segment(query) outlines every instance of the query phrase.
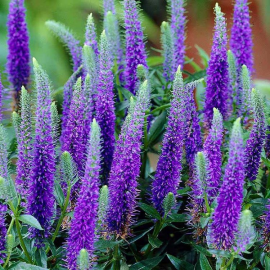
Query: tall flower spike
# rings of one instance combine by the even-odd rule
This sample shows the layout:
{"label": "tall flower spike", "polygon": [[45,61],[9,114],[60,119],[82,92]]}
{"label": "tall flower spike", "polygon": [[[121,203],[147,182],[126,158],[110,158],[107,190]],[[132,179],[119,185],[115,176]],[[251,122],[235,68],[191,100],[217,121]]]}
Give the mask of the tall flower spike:
{"label": "tall flower spike", "polygon": [[6,239],[7,231],[5,223],[5,215],[7,211],[7,206],[3,204],[0,201],[0,264],[3,264],[5,259],[6,255],[4,251],[6,250]]}
{"label": "tall flower spike", "polygon": [[[84,170],[86,149],[86,139],[84,129],[84,102],[81,77],[79,78],[74,86],[74,91],[70,109],[69,117],[66,126],[65,137],[63,138],[62,151],[68,151],[71,155],[77,167],[78,173],[81,178],[84,174]],[[79,181],[73,188],[72,194],[76,192],[79,186]]]}
{"label": "tall flower spike", "polygon": [[163,139],[161,156],[159,158],[156,171],[155,178],[152,185],[152,201],[156,209],[161,213],[163,212],[162,204],[164,199],[169,192],[172,192],[176,196],[177,189],[181,178],[182,162],[182,158],[184,142],[185,128],[185,106],[183,98],[184,88],[183,79],[181,71],[179,66],[176,74],[173,86],[173,93],[172,91],[173,98],[171,102],[171,106],[168,120],[168,124],[166,132]]}
{"label": "tall flower spike", "polygon": [[265,209],[265,214],[264,219],[263,230],[264,246],[266,246],[268,250],[269,246],[270,238],[270,201],[268,198],[267,203]]}
{"label": "tall flower spike", "polygon": [[77,258],[79,255],[82,248],[86,249],[90,257],[93,256],[95,236],[95,230],[97,219],[100,179],[101,159],[101,146],[100,129],[94,118],[91,128],[91,132],[87,157],[85,173],[82,179],[82,184],[76,206],[74,212],[74,217],[71,222],[71,225],[67,242],[67,257],[68,269],[73,270],[77,270]]}
{"label": "tall flower spike", "polygon": [[239,102],[240,94],[238,84],[238,77],[237,73],[235,57],[231,51],[232,50],[228,50],[227,55],[227,59],[229,67],[229,72],[230,84],[229,101],[229,108],[231,112],[233,109],[233,105],[238,105],[239,107]]}
{"label": "tall flower spike", "polygon": [[96,62],[98,63],[99,50],[98,47],[96,32],[96,28],[94,22],[92,14],[90,14],[87,19],[86,31],[85,36],[85,43],[86,45],[91,47],[95,54],[96,58]]}
{"label": "tall flower spike", "polygon": [[114,107],[113,80],[112,63],[110,59],[110,54],[108,41],[104,30],[101,35],[100,62],[99,80],[98,87],[98,96],[96,104],[96,118],[101,130],[103,157],[102,171],[101,174],[103,177],[102,182],[106,185],[110,170],[113,156],[115,139],[114,135],[115,123],[116,115],[115,117]]}
{"label": "tall flower spike", "polygon": [[213,219],[210,230],[210,238],[213,245],[218,249],[229,250],[234,243],[236,233],[238,229],[238,224],[241,212],[241,207],[243,199],[243,188],[245,176],[244,150],[242,132],[240,117],[234,123],[229,145],[229,158],[226,167],[223,181],[217,201],[217,206],[214,212]]}
{"label": "tall flower spike", "polygon": [[172,33],[170,25],[166,22],[162,22],[161,29],[161,40],[163,52],[164,61],[163,66],[163,73],[165,78],[167,82],[172,82],[174,79],[174,73],[175,75],[174,67],[174,63],[173,44],[173,40]]}
{"label": "tall flower spike", "polygon": [[3,107],[2,109],[3,103],[2,105],[3,100],[3,96],[4,88],[2,84],[1,77],[1,73],[0,75],[0,122],[2,121],[3,117]]}
{"label": "tall flower spike", "polygon": [[223,138],[223,120],[222,116],[218,110],[218,109],[214,108],[213,118],[212,122],[211,129],[206,140],[204,144],[204,152],[207,159],[208,160],[207,167],[208,176],[206,181],[207,183],[207,190],[208,200],[211,204],[216,197],[221,183],[222,165],[222,154],[221,149]]}
{"label": "tall flower spike", "polygon": [[114,0],[103,0],[104,16],[104,18],[109,11],[110,11],[114,14],[116,13],[115,10],[115,5]]}
{"label": "tall flower spike", "polygon": [[247,0],[236,0],[235,3],[234,10],[233,25],[231,31],[231,35],[230,46],[233,53],[235,55],[238,75],[240,78],[241,69],[242,65],[246,65],[250,73],[252,74],[254,70],[253,67],[253,57],[252,46],[253,48],[252,33],[250,19],[249,9]]}
{"label": "tall flower spike", "polygon": [[207,69],[207,82],[205,103],[204,110],[204,115],[206,127],[209,129],[213,116],[213,108],[217,108],[225,119],[228,112],[228,98],[229,87],[228,89],[229,81],[229,75],[227,57],[227,48],[226,50],[227,42],[226,23],[224,15],[221,10],[218,4],[216,4],[215,9],[216,18],[215,21],[215,30],[212,49],[209,63],[209,67]]}
{"label": "tall flower spike", "polygon": [[18,153],[17,170],[16,183],[19,193],[25,198],[29,190],[30,178],[32,167],[32,146],[33,148],[32,141],[32,123],[31,118],[32,120],[31,107],[31,99],[29,94],[26,89],[22,86],[21,95],[21,120],[19,128],[17,140],[18,142]]}
{"label": "tall flower spike", "polygon": [[47,20],[46,25],[53,33],[67,48],[72,58],[73,66],[73,70],[74,72],[80,67],[81,63],[81,51],[80,42],[76,39],[75,38],[69,29],[63,24],[58,22],[52,21],[48,21]]}
{"label": "tall flower spike", "polygon": [[251,91],[252,89],[251,84],[251,80],[249,71],[246,65],[243,65],[241,71],[241,76],[240,89],[241,91],[239,99],[240,107],[240,113],[243,114],[247,114],[251,108],[250,109],[251,97]]}
{"label": "tall flower spike", "polygon": [[58,140],[59,134],[59,128],[60,120],[58,112],[56,103],[54,101],[51,105],[52,124],[52,135],[55,146],[56,145]]}
{"label": "tall flower spike", "polygon": [[18,138],[20,134],[19,135],[20,129],[20,125],[21,119],[18,113],[14,111],[12,113],[12,119],[13,127],[14,127],[17,139],[18,142]]}
{"label": "tall flower spike", "polygon": [[101,226],[105,224],[106,214],[108,206],[108,194],[109,192],[108,187],[109,186],[105,185],[100,189],[99,201],[98,216],[98,225]]}
{"label": "tall flower spike", "polygon": [[173,51],[174,57],[174,71],[175,73],[179,65],[182,67],[184,66],[185,48],[185,30],[186,20],[184,4],[185,6],[185,0],[170,0],[171,2],[171,6],[169,7],[171,15],[171,24],[172,32],[174,47]]}
{"label": "tall flower spike", "polygon": [[10,3],[8,21],[7,25],[8,27],[8,52],[7,71],[9,80],[12,84],[14,92],[14,96],[17,107],[20,100],[20,95],[21,87],[23,86],[27,87],[29,81],[30,73],[30,63],[29,40],[27,26],[25,18],[24,0],[11,0]]}
{"label": "tall flower spike", "polygon": [[256,237],[256,234],[255,229],[253,225],[253,216],[251,211],[247,209],[242,211],[239,222],[238,226],[238,230],[236,238],[236,244],[234,248],[238,253],[241,252],[241,253],[247,251],[251,244],[255,241]]}
{"label": "tall flower spike", "polygon": [[118,22],[116,16],[112,11],[108,11],[105,17],[104,22],[104,27],[106,31],[106,34],[108,38],[109,45],[110,45],[113,57],[113,60],[116,60],[118,68],[118,70],[120,74],[120,81],[124,83],[123,78],[122,70],[124,69],[123,56],[123,51],[121,45],[121,38],[119,33],[119,29]]}
{"label": "tall flower spike", "polygon": [[66,127],[69,115],[70,107],[71,102],[73,94],[73,88],[77,80],[81,75],[81,71],[82,69],[81,67],[76,71],[75,71],[69,79],[64,86],[63,95],[62,114],[61,137],[61,142],[63,145],[63,139],[65,136]]}
{"label": "tall flower spike", "polygon": [[194,98],[194,90],[198,84],[201,80],[198,80],[188,84],[184,86],[184,92],[182,93],[182,97],[184,101],[184,109],[186,121],[185,140],[186,159],[190,167],[193,165],[196,153],[202,150],[202,144],[201,127],[200,127],[198,114],[196,110],[196,106]]}
{"label": "tall flower spike", "polygon": [[126,46],[126,67],[125,71],[126,87],[131,93],[136,94],[136,88],[138,79],[137,76],[137,67],[140,63],[147,68],[145,47],[143,39],[143,33],[141,23],[139,17],[137,6],[135,0],[124,0],[125,22]]}
{"label": "tall flower spike", "polygon": [[125,238],[129,235],[129,226],[133,223],[133,218],[137,204],[136,199],[138,195],[137,185],[138,187],[137,179],[140,173],[141,160],[140,158],[142,142],[145,111],[149,108],[150,96],[148,84],[146,80],[141,86],[138,92],[137,101],[131,103],[128,114],[122,127],[120,135],[116,145],[109,181],[109,203],[107,217],[108,230],[113,233]]}
{"label": "tall flower spike", "polygon": [[35,137],[33,148],[33,165],[31,169],[31,178],[27,203],[28,212],[38,220],[44,230],[43,232],[36,229],[32,229],[32,237],[37,237],[36,245],[42,244],[43,238],[47,238],[50,232],[51,222],[54,209],[54,197],[53,193],[54,185],[55,159],[55,154],[52,134],[51,97],[51,92],[49,78],[45,72],[35,59],[33,59],[34,72],[37,95]]}
{"label": "tall flower spike", "polygon": [[254,118],[254,122],[252,130],[246,144],[245,155],[245,159],[246,177],[250,180],[255,180],[257,176],[260,164],[261,158],[261,154],[264,146],[266,129],[264,109],[263,102],[262,98],[259,92],[252,88],[252,101]]}

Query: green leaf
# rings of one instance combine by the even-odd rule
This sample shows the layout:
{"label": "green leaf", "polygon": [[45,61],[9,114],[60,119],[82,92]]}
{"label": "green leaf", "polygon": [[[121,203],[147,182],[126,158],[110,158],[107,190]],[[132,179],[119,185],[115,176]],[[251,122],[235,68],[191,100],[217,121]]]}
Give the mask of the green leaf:
{"label": "green leaf", "polygon": [[265,268],[266,270],[270,270],[270,259],[266,254],[265,259]]}
{"label": "green leaf", "polygon": [[201,217],[200,219],[200,223],[202,228],[205,228],[208,223],[210,219],[210,217],[205,218],[207,217]]}
{"label": "green leaf", "polygon": [[153,229],[153,226],[151,227],[145,231],[143,233],[136,236],[132,238],[128,241],[129,243],[130,244],[135,242],[140,239],[150,231]]}
{"label": "green leaf", "polygon": [[156,266],[163,260],[164,256],[159,256],[157,257],[148,259],[141,261],[137,263],[136,263],[130,267],[130,270],[150,270],[154,268]]}
{"label": "green leaf", "polygon": [[174,256],[167,254],[167,256],[170,261],[177,270],[193,270],[194,268],[194,266],[193,265],[178,258],[177,258]]}
{"label": "green leaf", "polygon": [[129,107],[129,100],[126,100],[117,104],[116,105],[116,112],[122,111],[123,110]]}
{"label": "green leaf", "polygon": [[110,248],[110,249],[114,247],[118,244],[122,242],[123,241],[117,241],[105,240],[101,239],[103,240],[98,240],[94,245],[96,250],[103,250],[109,248]]}
{"label": "green leaf", "polygon": [[157,238],[155,238],[151,235],[149,233],[148,238],[148,240],[152,247],[155,248],[159,248],[163,243],[162,241]]}
{"label": "green leaf", "polygon": [[195,73],[191,74],[190,75],[190,76],[185,79],[184,82],[186,84],[191,82],[194,81],[201,79],[205,77],[206,77],[206,70],[202,70]]}
{"label": "green leaf", "polygon": [[187,215],[185,214],[172,214],[174,213],[170,214],[167,220],[170,222],[186,222],[187,220]]}
{"label": "green leaf", "polygon": [[32,265],[22,262],[18,264],[13,268],[11,269],[16,270],[48,270],[47,268],[37,267],[39,266]]}
{"label": "green leaf", "polygon": [[65,197],[62,189],[60,185],[56,180],[55,182],[54,195],[56,199],[58,204],[62,207],[64,203],[65,199]]}
{"label": "green leaf", "polygon": [[163,64],[164,61],[164,57],[160,56],[151,56],[147,58],[147,63],[149,67],[155,66]]}
{"label": "green leaf", "polygon": [[30,225],[30,226],[40,230],[44,230],[43,229],[40,224],[36,218],[30,215],[22,215],[18,217],[19,220],[24,223]]}
{"label": "green leaf", "polygon": [[206,69],[207,65],[208,66],[209,59],[209,55],[207,54],[205,50],[204,50],[200,47],[197,45],[195,45],[195,46],[198,51],[202,61],[202,63]]}
{"label": "green leaf", "polygon": [[157,210],[151,206],[144,203],[140,203],[139,205],[141,209],[145,212],[150,216],[155,218],[159,220],[161,219],[161,217]]}
{"label": "green leaf", "polygon": [[200,257],[200,265],[202,270],[212,270],[212,268],[208,260],[205,255],[204,256],[201,252]]}

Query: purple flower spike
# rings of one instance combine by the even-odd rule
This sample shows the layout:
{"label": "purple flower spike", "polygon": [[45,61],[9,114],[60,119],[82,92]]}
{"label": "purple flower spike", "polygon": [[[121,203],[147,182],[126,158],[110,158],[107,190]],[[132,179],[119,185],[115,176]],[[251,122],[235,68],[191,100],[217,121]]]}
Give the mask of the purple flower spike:
{"label": "purple flower spike", "polygon": [[94,118],[91,128],[91,133],[89,141],[89,145],[85,170],[85,174],[82,180],[81,188],[74,212],[74,217],[71,222],[71,225],[67,242],[67,257],[68,269],[73,270],[78,270],[77,261],[81,249],[86,249],[91,257],[94,251],[95,229],[97,221],[98,204],[100,179],[99,178],[101,166],[101,146],[100,129]]}
{"label": "purple flower spike", "polygon": [[228,94],[230,90],[228,86],[229,84],[229,68],[227,60],[227,48],[226,50],[227,42],[226,23],[224,15],[221,11],[220,7],[216,3],[215,10],[216,18],[214,38],[213,43],[209,64],[207,71],[207,83],[205,103],[204,111],[205,125],[209,130],[213,116],[213,108],[217,108],[225,119],[228,112]]}
{"label": "purple flower spike", "polygon": [[115,9],[115,5],[114,0],[103,0],[104,14],[104,18],[109,11],[110,11],[114,14],[116,14]]}
{"label": "purple flower spike", "polygon": [[171,0],[171,5],[170,9],[171,15],[171,24],[172,32],[174,47],[173,54],[174,52],[174,71],[176,72],[177,69],[179,65],[180,65],[182,69],[184,65],[185,49],[185,31],[186,19],[184,6],[185,4],[185,0]]}
{"label": "purple flower spike", "polygon": [[81,67],[76,71],[75,71],[69,79],[64,86],[63,96],[62,121],[62,129],[60,142],[63,144],[63,139],[65,136],[66,127],[69,115],[70,107],[73,94],[73,88],[78,78],[80,77],[82,68]]}
{"label": "purple flower spike", "polygon": [[17,171],[16,182],[18,189],[19,193],[24,197],[27,195],[29,187],[32,164],[32,136],[31,131],[32,133],[31,108],[31,103],[30,96],[26,89],[22,86],[21,95],[21,119],[19,128],[18,133],[17,142],[18,140],[18,152]]}
{"label": "purple flower spike", "polygon": [[58,22],[52,21],[48,21],[47,20],[46,25],[53,33],[56,37],[58,37],[61,42],[67,47],[72,58],[73,66],[73,72],[75,72],[81,65],[82,60],[81,57],[81,52],[82,50],[80,46],[80,41],[76,40],[72,33],[68,30],[64,24]]}
{"label": "purple flower spike", "polygon": [[156,209],[161,213],[163,212],[163,206],[162,208],[163,201],[167,194],[171,192],[176,195],[177,190],[181,177],[183,148],[184,144],[186,119],[185,116],[185,103],[183,98],[184,88],[183,80],[181,71],[179,66],[176,75],[173,87],[173,98],[171,102],[171,107],[168,120],[168,126],[163,140],[162,147],[162,152],[158,162],[157,167],[155,178],[152,185],[152,201]]}
{"label": "purple flower spike", "polygon": [[28,212],[38,220],[44,230],[43,232],[36,229],[32,230],[31,237],[37,237],[36,245],[42,244],[42,239],[49,236],[54,207],[54,197],[53,193],[54,187],[55,159],[55,155],[54,144],[52,136],[51,97],[50,83],[47,75],[34,58],[33,60],[37,97],[36,124],[35,131],[36,133],[33,148],[33,163],[27,205]]}
{"label": "purple flower spike", "polygon": [[[86,150],[86,139],[84,127],[84,101],[81,78],[79,78],[74,86],[74,91],[73,96],[70,107],[70,111],[66,127],[65,135],[63,139],[62,150],[63,152],[66,151],[70,153],[77,167],[77,170],[80,177],[84,175],[85,156]],[[78,181],[73,188],[73,193],[77,191],[78,185]]]}
{"label": "purple flower spike", "polygon": [[228,163],[226,167],[223,181],[217,201],[217,206],[214,212],[213,219],[210,229],[210,242],[218,249],[230,250],[234,242],[236,233],[238,229],[238,222],[240,217],[243,198],[243,188],[245,176],[244,150],[242,132],[240,118],[235,121],[230,139],[229,152],[229,156]]}
{"label": "purple flower spike", "polygon": [[6,255],[5,253],[1,253],[2,252],[6,250],[6,237],[7,231],[5,223],[5,216],[7,209],[6,205],[3,205],[1,202],[0,204],[0,264],[3,264],[5,259]]}
{"label": "purple flower spike", "polygon": [[217,196],[220,185],[222,170],[222,154],[221,149],[223,137],[223,120],[222,116],[218,110],[218,109],[214,108],[212,124],[210,131],[206,140],[204,144],[204,152],[206,157],[208,161],[207,168],[208,176],[206,181],[207,183],[207,190],[208,200],[210,205]]}
{"label": "purple flower spike", "polygon": [[264,244],[267,248],[268,249],[269,249],[270,233],[270,200],[268,199],[266,206],[265,216],[264,217],[263,232]]}
{"label": "purple flower spike", "polygon": [[148,84],[146,80],[141,86],[138,92],[137,101],[134,103],[131,99],[131,106],[122,128],[121,133],[117,142],[113,160],[112,167],[109,179],[109,203],[107,217],[108,230],[113,233],[125,238],[129,235],[129,227],[132,223],[137,203],[136,199],[138,195],[137,185],[138,187],[137,179],[140,173],[141,160],[140,158],[142,142],[145,111],[147,110],[149,106],[150,96]]}
{"label": "purple flower spike", "polygon": [[231,35],[230,46],[233,53],[235,55],[238,74],[239,78],[241,75],[241,69],[242,65],[246,65],[248,68],[251,75],[254,71],[253,66],[254,65],[253,61],[253,57],[252,46],[253,48],[252,33],[250,19],[249,9],[247,0],[235,0],[234,12],[233,25],[231,31]]}
{"label": "purple flower spike", "polygon": [[198,114],[196,110],[196,107],[194,97],[194,90],[199,82],[201,81],[199,80],[194,82],[187,84],[184,88],[183,98],[185,103],[185,107],[186,127],[185,142],[186,158],[189,165],[192,166],[194,163],[195,156],[197,152],[202,150],[203,147],[202,144],[201,128],[199,124],[199,119]]}
{"label": "purple flower spike", "polygon": [[125,19],[126,47],[126,69],[125,71],[126,87],[131,93],[136,94],[136,88],[138,80],[137,75],[137,67],[140,63],[147,68],[145,47],[143,39],[143,33],[141,23],[139,17],[137,6],[135,0],[124,0]]}
{"label": "purple flower spike", "polygon": [[263,102],[262,98],[259,92],[252,88],[252,100],[253,106],[254,122],[252,130],[246,144],[245,155],[246,177],[250,180],[256,180],[261,160],[261,155],[263,148],[266,136],[265,134],[266,132],[265,118]]}
{"label": "purple flower spike", "polygon": [[2,109],[3,103],[2,105],[3,98],[3,94],[4,88],[2,84],[1,77],[1,73],[0,75],[0,122],[2,121],[3,117],[3,107]]}
{"label": "purple flower spike", "polygon": [[101,35],[100,64],[99,78],[98,89],[98,95],[96,105],[96,118],[99,125],[101,129],[102,145],[103,153],[103,161],[102,168],[103,184],[107,183],[112,161],[113,156],[115,139],[114,135],[115,123],[116,116],[115,115],[114,108],[113,79],[112,64],[110,56],[109,46],[105,31]]}
{"label": "purple flower spike", "polygon": [[29,81],[30,73],[30,63],[29,40],[27,26],[25,19],[25,15],[24,0],[11,0],[10,3],[8,21],[7,25],[8,27],[8,51],[7,71],[9,80],[12,84],[15,94],[16,102],[19,103],[19,95],[22,86],[27,87]]}

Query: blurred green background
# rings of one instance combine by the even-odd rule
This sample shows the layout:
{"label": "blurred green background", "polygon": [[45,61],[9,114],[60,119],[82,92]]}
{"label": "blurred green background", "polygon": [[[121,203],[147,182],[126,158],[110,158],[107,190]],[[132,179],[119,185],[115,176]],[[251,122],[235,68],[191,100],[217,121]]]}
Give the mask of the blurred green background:
{"label": "blurred green background", "polygon": [[[86,18],[89,13],[93,13],[100,34],[102,30],[102,0],[25,0],[25,4],[27,9],[27,19],[30,35],[30,39],[31,55],[36,58],[48,72],[55,88],[61,87],[66,81],[71,73],[70,59],[64,48],[49,31],[44,24],[46,20],[54,20],[59,21],[67,25],[83,43]],[[211,48],[213,25],[213,9],[215,2],[219,3],[222,9],[226,14],[229,30],[232,22],[232,16],[233,0],[220,0],[216,1],[208,0],[187,0],[187,14],[188,18],[187,31],[187,55],[196,60],[200,61],[195,45],[198,45],[210,53]],[[252,11],[252,26],[253,24],[256,78],[265,79],[270,79],[270,15],[270,0],[251,0],[250,7]],[[163,20],[168,20],[166,12],[166,0],[139,0],[143,13],[142,19],[146,35],[148,39],[148,52],[150,55],[157,54],[152,48],[160,48],[160,37],[159,26]],[[7,52],[7,33],[6,24],[9,4],[9,0],[0,0],[0,69],[1,73],[5,69]],[[123,12],[121,3],[116,1],[119,19],[123,19]],[[186,69],[192,69],[187,66]]]}

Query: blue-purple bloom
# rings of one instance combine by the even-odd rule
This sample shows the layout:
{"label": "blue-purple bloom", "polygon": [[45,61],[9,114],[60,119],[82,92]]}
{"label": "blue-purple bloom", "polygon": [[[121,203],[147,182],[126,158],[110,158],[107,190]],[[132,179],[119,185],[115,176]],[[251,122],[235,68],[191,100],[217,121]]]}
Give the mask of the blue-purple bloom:
{"label": "blue-purple bloom", "polygon": [[69,29],[63,24],[58,22],[52,21],[46,21],[46,26],[53,32],[55,36],[59,38],[59,39],[67,48],[72,58],[73,68],[73,72],[75,72],[81,65],[82,60],[81,53],[82,49],[81,48],[80,43],[73,35]]}
{"label": "blue-purple bloom", "polygon": [[18,151],[17,170],[16,183],[19,193],[24,197],[26,197],[29,188],[30,178],[32,167],[32,125],[31,104],[30,95],[24,87],[22,87],[21,94],[21,119],[19,127],[17,139],[18,145]]}
{"label": "blue-purple bloom", "polygon": [[98,205],[100,180],[101,158],[101,144],[100,129],[94,118],[91,128],[91,135],[90,135],[88,151],[84,177],[83,176],[80,192],[74,212],[74,217],[71,222],[71,225],[67,242],[67,257],[68,269],[73,270],[77,270],[77,259],[80,253],[81,249],[86,249],[90,256],[90,258],[93,254],[94,249],[95,231],[97,220]]}
{"label": "blue-purple bloom", "polygon": [[138,80],[137,75],[137,67],[140,63],[147,68],[145,47],[143,39],[143,33],[141,23],[139,17],[137,5],[135,0],[124,0],[125,22],[126,46],[126,66],[125,73],[126,87],[131,93],[135,94],[137,89],[136,88]]}
{"label": "blue-purple bloom", "polygon": [[4,259],[5,259],[6,255],[5,253],[1,253],[2,252],[6,250],[6,237],[7,231],[5,223],[5,215],[7,210],[7,206],[3,204],[0,201],[0,260],[0,264],[4,263]]}
{"label": "blue-purple bloom", "polygon": [[102,145],[103,153],[102,151],[103,159],[102,169],[103,183],[105,184],[107,183],[112,161],[114,149],[115,137],[114,138],[115,120],[116,118],[114,110],[114,99],[113,88],[114,86],[113,81],[112,62],[110,56],[109,46],[105,31],[101,35],[100,61],[99,64],[100,68],[99,73],[98,92],[96,104],[96,118],[99,125],[101,129]]}
{"label": "blue-purple bloom", "polygon": [[132,223],[137,203],[136,199],[138,195],[137,185],[138,187],[137,179],[140,173],[141,160],[140,156],[142,143],[144,119],[145,113],[149,106],[150,96],[148,83],[146,80],[141,86],[138,92],[137,100],[135,103],[131,102],[131,106],[122,128],[119,138],[117,142],[112,165],[109,181],[109,203],[107,217],[108,230],[122,237],[126,237],[129,233],[129,227]]}
{"label": "blue-purple bloom", "polygon": [[233,246],[238,228],[238,224],[241,212],[241,208],[243,199],[243,190],[245,174],[244,149],[240,117],[235,122],[232,131],[229,147],[229,158],[225,169],[225,173],[219,195],[217,199],[217,206],[213,215],[213,222],[210,226],[210,242],[218,249],[230,250]]}
{"label": "blue-purple bloom", "polygon": [[2,109],[3,104],[2,103],[3,99],[3,95],[4,89],[1,79],[1,73],[0,76],[0,122],[2,121],[3,117],[3,107]]}
{"label": "blue-purple bloom", "polygon": [[8,21],[7,25],[8,27],[8,52],[7,71],[9,80],[12,84],[16,101],[19,103],[19,95],[22,86],[27,87],[29,81],[30,73],[30,63],[29,40],[27,26],[25,19],[25,15],[24,0],[11,0],[10,3]]}
{"label": "blue-purple bloom", "polygon": [[207,182],[207,192],[209,204],[216,198],[221,183],[222,167],[222,154],[221,149],[223,138],[223,120],[222,116],[218,110],[218,109],[214,108],[213,118],[211,128],[209,133],[204,144],[204,152],[207,159],[208,160],[207,165],[207,170],[208,174],[206,182]]}
{"label": "blue-purple bloom", "polygon": [[31,229],[32,235],[30,236],[38,238],[36,243],[37,245],[41,244],[43,238],[47,238],[50,233],[51,221],[54,210],[54,197],[53,193],[54,185],[55,161],[55,153],[52,135],[52,127],[51,104],[52,103],[51,94],[50,83],[47,75],[34,58],[33,62],[34,66],[35,79],[37,95],[35,138],[33,149],[33,159],[27,206],[28,212],[38,220],[44,231],[40,231],[36,229]]}
{"label": "blue-purple bloom", "polygon": [[186,20],[184,4],[185,6],[185,0],[171,0],[170,13],[171,11],[171,22],[172,34],[174,46],[173,52],[174,56],[174,71],[175,73],[177,69],[179,65],[180,65],[182,69],[184,65],[185,51],[185,30]]}
{"label": "blue-purple bloom", "polygon": [[250,135],[249,139],[247,141],[245,151],[245,159],[246,177],[250,180],[255,180],[257,176],[260,164],[261,159],[261,155],[263,148],[265,140],[266,125],[265,124],[265,118],[263,102],[262,98],[259,92],[252,88],[252,99],[251,97],[253,107],[254,123]]}
{"label": "blue-purple bloom", "polygon": [[228,86],[229,84],[229,75],[227,57],[227,42],[226,23],[224,15],[221,11],[220,7],[216,3],[215,10],[216,17],[215,24],[215,30],[212,49],[209,63],[209,67],[207,69],[207,82],[204,112],[205,125],[209,130],[213,116],[213,108],[217,108],[225,119],[228,113],[228,95],[230,91]]}
{"label": "blue-purple bloom", "polygon": [[176,74],[173,86],[173,93],[172,91],[173,98],[171,102],[171,106],[168,120],[168,124],[166,132],[163,139],[161,155],[158,162],[156,171],[155,178],[152,185],[152,201],[156,209],[161,213],[163,212],[163,206],[162,208],[163,201],[167,194],[171,191],[176,196],[177,189],[181,178],[182,162],[182,158],[185,135],[185,126],[186,122],[185,113],[185,102],[183,98],[184,88],[183,80],[181,71],[179,66]]}
{"label": "blue-purple bloom", "polygon": [[254,65],[253,60],[253,54],[252,50],[253,44],[252,37],[252,33],[250,21],[249,6],[248,0],[236,0],[235,3],[234,10],[233,25],[231,31],[231,35],[230,46],[233,53],[236,59],[236,65],[239,78],[240,77],[242,65],[246,65],[248,68],[251,75],[254,71],[253,66]]}

